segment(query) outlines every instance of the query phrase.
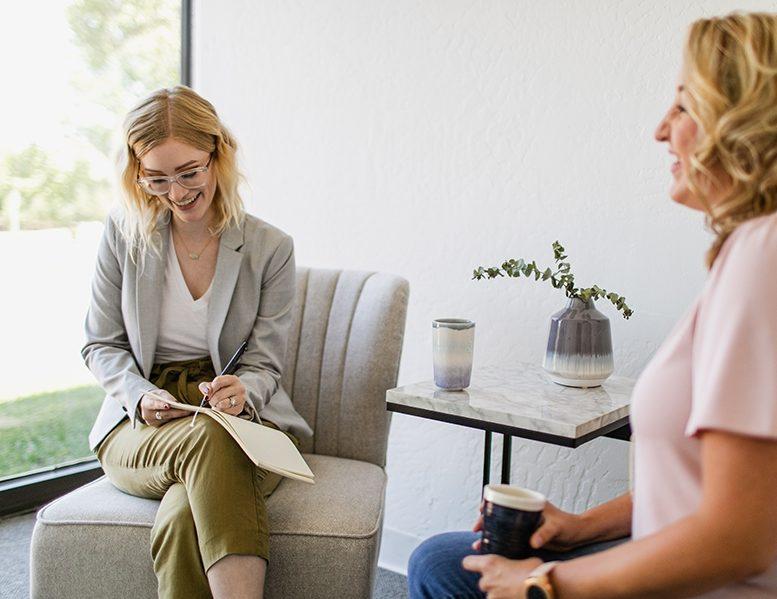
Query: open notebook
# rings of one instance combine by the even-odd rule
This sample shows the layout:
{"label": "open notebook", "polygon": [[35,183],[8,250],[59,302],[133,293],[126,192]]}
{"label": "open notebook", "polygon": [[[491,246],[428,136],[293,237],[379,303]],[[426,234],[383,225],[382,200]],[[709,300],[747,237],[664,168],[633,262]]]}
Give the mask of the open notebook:
{"label": "open notebook", "polygon": [[201,416],[210,417],[224,427],[255,465],[286,477],[314,484],[314,475],[294,444],[285,433],[279,430],[208,408],[175,402],[156,396],[167,403],[172,407],[190,412],[201,412]]}

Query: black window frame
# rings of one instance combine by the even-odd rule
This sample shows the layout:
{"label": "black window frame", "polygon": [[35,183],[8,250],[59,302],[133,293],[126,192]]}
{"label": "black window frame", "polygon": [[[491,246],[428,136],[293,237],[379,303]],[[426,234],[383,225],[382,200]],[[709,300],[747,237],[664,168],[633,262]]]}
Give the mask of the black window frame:
{"label": "black window frame", "polygon": [[[30,511],[103,475],[100,465],[96,458],[90,457],[84,459],[27,473],[17,476],[6,478],[0,481],[0,517]],[[181,83],[189,87],[192,83],[192,0],[181,0]]]}

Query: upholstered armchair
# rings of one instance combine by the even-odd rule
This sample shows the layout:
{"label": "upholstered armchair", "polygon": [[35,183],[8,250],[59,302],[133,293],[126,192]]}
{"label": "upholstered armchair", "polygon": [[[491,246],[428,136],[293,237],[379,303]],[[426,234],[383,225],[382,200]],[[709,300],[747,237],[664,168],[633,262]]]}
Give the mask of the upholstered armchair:
{"label": "upholstered armchair", "polygon": [[[386,478],[384,470],[390,418],[385,408],[385,391],[396,384],[404,331],[409,287],[405,280],[388,274],[299,268],[297,276],[297,297],[282,383],[297,409],[314,430],[314,438],[303,441],[302,452],[316,476],[315,486],[285,479],[268,501],[271,534],[270,559],[265,596],[272,599],[367,598],[372,594],[384,513]],[[112,597],[150,599],[158,595],[150,552],[150,531],[159,502],[130,496],[116,489],[103,477],[45,505],[38,513],[31,546],[31,596],[36,599],[104,599]]]}

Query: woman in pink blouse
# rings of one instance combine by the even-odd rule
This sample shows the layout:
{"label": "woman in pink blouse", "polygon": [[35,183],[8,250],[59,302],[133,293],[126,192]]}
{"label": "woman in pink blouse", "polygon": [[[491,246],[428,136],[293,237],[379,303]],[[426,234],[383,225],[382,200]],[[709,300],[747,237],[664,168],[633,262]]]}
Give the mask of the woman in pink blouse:
{"label": "woman in pink blouse", "polygon": [[[670,196],[675,202],[704,213],[716,237],[706,256],[709,274],[704,288],[640,376],[633,395],[634,491],[577,516],[548,505],[544,523],[531,540],[539,555],[519,562],[492,555],[470,555],[477,533],[447,533],[425,541],[410,558],[409,581],[411,598],[436,597],[540,598],[701,597],[743,599],[777,597],[777,14],[738,14],[696,21],[689,30],[675,99],[654,134],[674,158]],[[526,585],[526,579],[537,569],[541,585]],[[631,534],[629,542],[611,542]]]}

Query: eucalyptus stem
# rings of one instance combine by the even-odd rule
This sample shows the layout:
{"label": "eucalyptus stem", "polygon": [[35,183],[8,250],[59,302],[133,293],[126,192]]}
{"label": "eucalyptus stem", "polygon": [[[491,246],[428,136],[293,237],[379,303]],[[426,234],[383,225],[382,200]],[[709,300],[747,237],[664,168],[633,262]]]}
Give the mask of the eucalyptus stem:
{"label": "eucalyptus stem", "polygon": [[575,278],[571,270],[571,264],[566,261],[568,257],[559,242],[555,241],[552,245],[553,249],[555,266],[542,269],[538,267],[535,261],[527,262],[523,258],[506,260],[500,267],[477,267],[473,272],[473,279],[479,280],[484,278],[491,279],[504,276],[515,278],[534,276],[534,280],[549,280],[554,288],[563,288],[567,297],[571,299],[577,298],[585,302],[598,299],[605,298],[610,301],[625,319],[629,319],[633,313],[626,303],[626,298],[614,292],[609,292],[598,285],[582,288],[575,287]]}

